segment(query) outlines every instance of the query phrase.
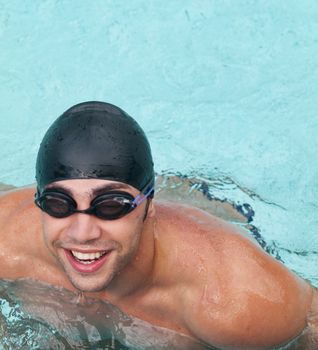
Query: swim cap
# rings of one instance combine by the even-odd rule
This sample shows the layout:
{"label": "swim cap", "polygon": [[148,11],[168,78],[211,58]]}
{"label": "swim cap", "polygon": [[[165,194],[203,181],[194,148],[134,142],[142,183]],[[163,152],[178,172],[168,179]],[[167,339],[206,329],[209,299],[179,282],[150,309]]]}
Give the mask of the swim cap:
{"label": "swim cap", "polygon": [[143,131],[136,121],[122,110],[114,105],[102,102],[85,102],[73,106],[61,115],[51,126],[46,133],[40,145],[36,163],[36,180],[40,194],[45,187],[52,182],[70,179],[103,179],[117,181],[128,184],[140,190],[144,190],[147,185],[154,186],[154,175],[153,162],[149,143]]}

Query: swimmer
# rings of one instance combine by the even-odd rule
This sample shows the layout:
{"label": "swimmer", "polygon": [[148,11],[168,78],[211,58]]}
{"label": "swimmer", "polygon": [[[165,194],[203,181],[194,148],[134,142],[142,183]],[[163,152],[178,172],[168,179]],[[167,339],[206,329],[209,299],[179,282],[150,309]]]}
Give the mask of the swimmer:
{"label": "swimmer", "polygon": [[0,277],[6,279],[31,278],[65,288],[76,293],[110,302],[126,313],[158,326],[175,331],[217,348],[239,350],[276,348],[290,343],[290,349],[318,349],[318,295],[316,289],[266,253],[255,242],[236,227],[197,208],[155,200],[153,159],[146,136],[136,121],[118,107],[104,102],[85,102],[72,107],[55,121],[45,135],[39,149],[36,165],[36,188],[27,188],[9,191],[0,196]]}

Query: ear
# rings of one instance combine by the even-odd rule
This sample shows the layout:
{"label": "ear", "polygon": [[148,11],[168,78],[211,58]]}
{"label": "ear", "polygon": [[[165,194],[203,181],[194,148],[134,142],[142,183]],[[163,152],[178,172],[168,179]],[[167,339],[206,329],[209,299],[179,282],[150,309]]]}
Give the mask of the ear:
{"label": "ear", "polygon": [[147,212],[147,217],[154,217],[155,215],[155,207],[153,201],[153,199],[149,199],[148,211]]}

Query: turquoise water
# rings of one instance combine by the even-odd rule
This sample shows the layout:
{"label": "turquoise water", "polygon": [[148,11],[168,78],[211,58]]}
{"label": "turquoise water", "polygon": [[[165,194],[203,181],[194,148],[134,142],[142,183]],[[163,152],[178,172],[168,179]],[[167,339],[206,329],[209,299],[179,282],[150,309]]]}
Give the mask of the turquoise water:
{"label": "turquoise water", "polygon": [[73,104],[87,100],[100,100],[117,104],[137,119],[148,135],[153,151],[157,173],[170,172],[209,179],[211,194],[238,204],[249,203],[254,211],[253,224],[259,229],[267,244],[277,252],[286,265],[318,286],[317,270],[318,258],[317,214],[318,170],[317,154],[318,146],[318,6],[317,0],[289,1],[263,0],[150,1],[59,0],[8,1],[0,0],[0,162],[1,168],[0,181],[19,186],[34,182],[34,163],[39,143],[46,129],[56,117]]}

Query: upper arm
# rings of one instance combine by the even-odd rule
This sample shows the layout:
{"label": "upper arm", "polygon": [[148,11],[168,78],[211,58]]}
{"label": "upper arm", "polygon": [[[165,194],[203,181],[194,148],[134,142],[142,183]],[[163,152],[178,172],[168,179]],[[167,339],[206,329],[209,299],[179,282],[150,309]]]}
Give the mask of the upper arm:
{"label": "upper arm", "polygon": [[223,250],[221,254],[222,261],[218,265],[214,259],[208,268],[209,274],[207,281],[201,280],[196,287],[196,292],[188,295],[192,308],[185,309],[185,318],[188,322],[191,332],[204,341],[215,346],[239,349],[266,349],[272,346],[284,344],[301,334],[305,327],[312,299],[312,287],[290,271],[282,264],[275,260],[246,238],[239,236],[228,237],[229,242],[222,246]]}

